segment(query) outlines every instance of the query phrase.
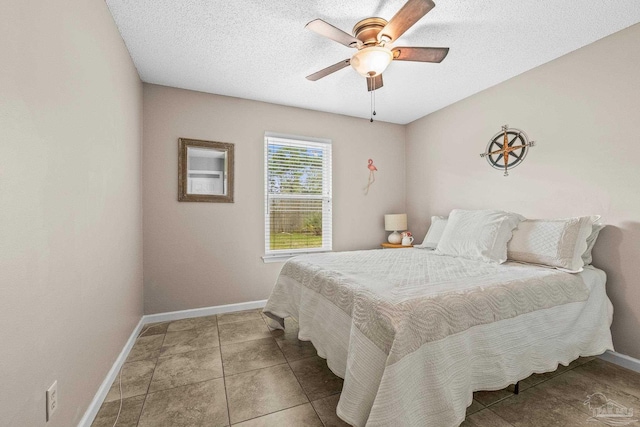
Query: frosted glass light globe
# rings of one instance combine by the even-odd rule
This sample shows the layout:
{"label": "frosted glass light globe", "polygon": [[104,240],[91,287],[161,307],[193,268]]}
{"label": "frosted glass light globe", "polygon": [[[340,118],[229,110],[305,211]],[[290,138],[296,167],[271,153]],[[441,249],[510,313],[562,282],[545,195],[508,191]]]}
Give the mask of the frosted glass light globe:
{"label": "frosted glass light globe", "polygon": [[384,47],[373,46],[361,49],[352,56],[350,63],[353,68],[360,74],[365,77],[372,77],[381,74],[387,67],[393,59],[393,53],[388,49]]}

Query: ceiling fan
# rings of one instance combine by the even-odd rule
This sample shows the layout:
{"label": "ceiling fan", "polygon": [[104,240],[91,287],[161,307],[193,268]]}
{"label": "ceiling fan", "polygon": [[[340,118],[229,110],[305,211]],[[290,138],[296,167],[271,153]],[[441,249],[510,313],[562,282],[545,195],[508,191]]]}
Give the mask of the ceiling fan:
{"label": "ceiling fan", "polygon": [[357,52],[350,58],[339,62],[306,77],[308,80],[315,81],[344,68],[350,65],[360,74],[366,78],[368,91],[373,91],[383,86],[382,73],[393,60],[439,63],[447,56],[449,48],[416,47],[388,47],[394,42],[412,26],[436,6],[432,0],[409,0],[389,21],[378,17],[372,17],[361,20],[353,27],[353,36],[320,19],[316,19],[308,23],[305,27],[314,32],[351,48],[356,48]]}

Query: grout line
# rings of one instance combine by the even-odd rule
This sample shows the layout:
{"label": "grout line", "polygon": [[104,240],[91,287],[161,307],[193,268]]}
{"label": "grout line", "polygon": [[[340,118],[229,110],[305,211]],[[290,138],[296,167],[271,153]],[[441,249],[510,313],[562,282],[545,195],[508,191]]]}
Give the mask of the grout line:
{"label": "grout line", "polygon": [[245,371],[234,373],[229,374],[225,374],[225,377],[231,377],[244,374],[249,372],[253,372],[259,370],[277,367],[277,366],[281,366],[286,364],[286,360],[285,362],[283,362],[268,366],[266,366],[259,368],[250,369]]}
{"label": "grout line", "polygon": [[216,326],[218,333],[218,340],[220,355],[220,360],[222,371],[223,386],[225,394],[225,400],[226,404],[228,421],[229,425],[231,425],[230,409],[229,402],[229,398],[226,385],[226,377],[225,373],[223,360],[222,355],[222,347],[220,335],[220,325],[218,320],[218,315],[216,315]]}
{"label": "grout line", "polygon": [[493,411],[489,408],[484,408],[486,409],[493,413],[494,415],[502,420],[507,424],[512,427],[514,427],[514,425],[503,418],[498,414],[494,411]]}
{"label": "grout line", "polygon": [[[308,395],[295,372],[292,368],[290,362],[278,344],[278,347],[283,354],[284,357],[289,368],[290,369],[308,401],[308,402],[318,418],[321,421],[322,425],[326,427],[325,423],[319,414]],[[269,329],[270,329],[264,316],[260,316],[264,319],[263,320]],[[300,359],[295,360],[304,360],[308,358],[304,358]],[[310,356],[311,358],[316,356]],[[285,328],[286,330],[286,325]]]}
{"label": "grout line", "polygon": [[[175,387],[165,388],[148,393],[149,394],[156,394],[162,392],[173,390],[177,388],[181,388],[212,381],[218,380],[224,378],[222,377],[218,377],[216,378],[212,378],[191,382],[189,383],[176,386]],[[141,396],[143,395],[138,395]]]}
{"label": "grout line", "polygon": [[147,390],[144,396],[143,404],[141,406],[136,422],[136,426],[138,426],[142,413],[146,404],[147,398],[149,394],[149,390],[151,383],[152,383],[155,372],[160,356],[163,345],[166,338],[166,331],[164,332],[162,342],[160,346],[160,350],[156,359],[153,371],[148,385]]}
{"label": "grout line", "polygon": [[310,402],[305,402],[300,404],[299,404],[286,408],[281,409],[267,414],[261,415],[244,420],[238,422],[233,424],[230,424],[230,426],[235,426],[242,423],[259,418],[285,411],[294,408],[305,405],[310,404]]}

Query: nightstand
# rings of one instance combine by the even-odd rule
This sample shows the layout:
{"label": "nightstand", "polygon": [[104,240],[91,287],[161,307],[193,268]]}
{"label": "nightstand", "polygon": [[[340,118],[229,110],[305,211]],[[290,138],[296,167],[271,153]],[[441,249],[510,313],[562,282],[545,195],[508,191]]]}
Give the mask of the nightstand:
{"label": "nightstand", "polygon": [[386,242],[381,244],[381,247],[385,249],[407,248],[412,248],[414,244],[407,246],[399,244],[395,244],[387,243]]}

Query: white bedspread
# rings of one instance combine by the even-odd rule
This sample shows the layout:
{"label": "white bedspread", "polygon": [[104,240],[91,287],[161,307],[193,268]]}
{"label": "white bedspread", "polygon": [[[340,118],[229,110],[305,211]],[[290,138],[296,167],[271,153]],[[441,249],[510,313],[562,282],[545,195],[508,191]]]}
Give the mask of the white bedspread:
{"label": "white bedspread", "polygon": [[299,320],[300,340],[310,340],[334,372],[345,380],[337,412],[342,419],[356,426],[458,426],[464,418],[466,407],[471,403],[473,391],[500,389],[535,372],[553,371],[559,363],[567,364],[578,357],[599,354],[612,347],[610,331],[612,308],[604,290],[605,274],[591,267],[579,274],[570,274],[551,269],[514,263],[494,264],[436,255],[428,251],[415,249],[395,249],[321,254],[296,257],[284,265],[265,311],[280,318],[291,316]]}

